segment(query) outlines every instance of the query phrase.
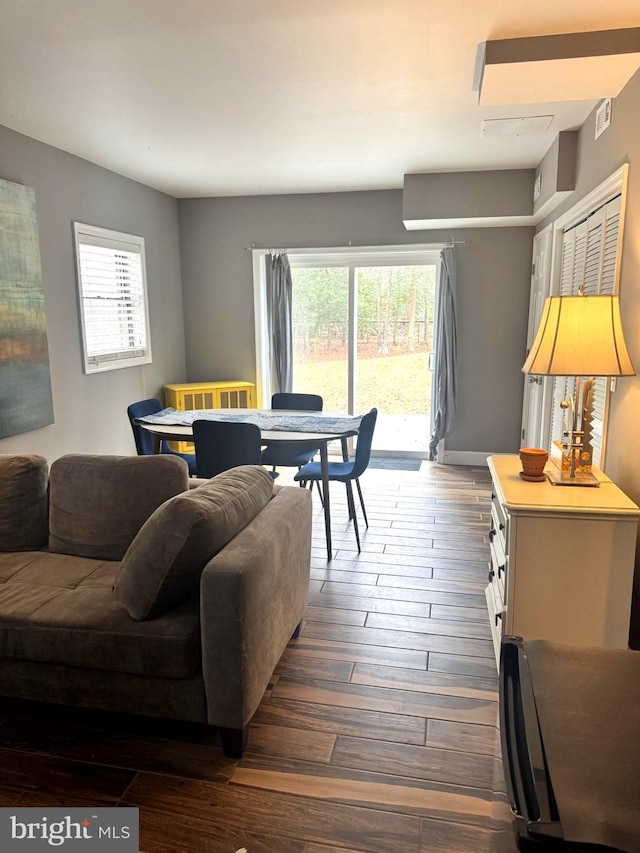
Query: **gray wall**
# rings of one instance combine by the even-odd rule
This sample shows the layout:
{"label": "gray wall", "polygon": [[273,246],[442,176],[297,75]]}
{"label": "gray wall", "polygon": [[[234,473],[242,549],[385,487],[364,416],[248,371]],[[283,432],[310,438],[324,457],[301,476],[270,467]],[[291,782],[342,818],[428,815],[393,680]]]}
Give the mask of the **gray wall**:
{"label": "gray wall", "polygon": [[[621,266],[620,293],[621,309],[625,336],[634,366],[640,372],[640,77],[638,71],[613,103],[611,125],[598,139],[594,140],[595,110],[586,121],[579,133],[577,161],[576,190],[550,217],[538,225],[540,230],[577,202],[626,162],[630,163]],[[638,436],[640,432],[640,376],[618,380],[617,392],[611,396],[605,469],[610,476],[635,502],[640,503],[640,454],[638,450]]]}
{"label": "gray wall", "polygon": [[562,200],[575,190],[576,170],[576,159],[578,135],[578,131],[561,131],[558,135],[538,166],[536,170],[536,180],[540,176],[541,186],[540,196],[534,201],[533,208],[535,214],[545,216],[544,208],[548,207],[555,210]]}
{"label": "gray wall", "polygon": [[234,379],[255,381],[255,355],[253,309],[252,254],[243,247],[284,248],[389,245],[445,241],[452,238],[472,241],[458,248],[459,390],[459,421],[455,432],[447,441],[447,450],[506,452],[518,449],[521,424],[523,379],[520,370],[525,354],[533,228],[529,227],[407,232],[402,223],[402,190],[346,193],[179,200],[179,215],[188,381]]}
{"label": "gray wall", "polygon": [[[55,418],[52,426],[0,440],[0,453],[29,452],[42,454],[50,461],[67,452],[118,453],[129,454],[135,451],[125,407],[132,401],[157,394],[163,383],[185,380],[184,336],[176,200],[76,157],[0,126],[0,177],[35,188]],[[73,220],[143,236],[145,240],[153,364],[87,376],[83,374],[72,235]]]}
{"label": "gray wall", "polygon": [[[640,371],[640,71],[634,76],[613,103],[611,125],[598,139],[594,140],[595,110],[587,120],[579,132],[576,191],[539,228],[543,227],[586,195],[624,163],[629,162],[629,174],[621,265],[620,292],[621,311],[626,340],[636,371]],[[640,376],[618,380],[616,392],[611,395],[605,468],[607,473],[636,503],[640,504],[640,454],[638,446],[640,431]],[[636,577],[632,617],[631,646],[640,649],[640,547],[636,559]]]}
{"label": "gray wall", "polygon": [[468,172],[441,172],[421,174],[405,174],[404,179],[403,206],[403,220],[407,222],[414,220],[441,220],[451,218],[465,219],[519,216],[531,216],[533,203],[532,197],[535,173],[533,169],[495,170]]}

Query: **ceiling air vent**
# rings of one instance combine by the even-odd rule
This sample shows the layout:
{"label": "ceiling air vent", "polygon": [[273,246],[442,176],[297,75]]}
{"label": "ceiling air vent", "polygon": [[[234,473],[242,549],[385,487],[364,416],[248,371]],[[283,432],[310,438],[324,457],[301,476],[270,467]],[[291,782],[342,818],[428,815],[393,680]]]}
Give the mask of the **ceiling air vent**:
{"label": "ceiling air vent", "polygon": [[543,115],[539,116],[527,116],[511,118],[483,119],[481,126],[481,137],[511,137],[527,135],[543,134],[547,132],[553,119],[553,115]]}

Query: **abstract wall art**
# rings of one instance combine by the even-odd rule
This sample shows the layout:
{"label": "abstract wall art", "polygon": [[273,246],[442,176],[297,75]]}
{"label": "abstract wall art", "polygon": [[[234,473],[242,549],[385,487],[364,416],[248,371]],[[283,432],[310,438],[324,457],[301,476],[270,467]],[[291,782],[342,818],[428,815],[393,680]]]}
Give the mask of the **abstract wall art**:
{"label": "abstract wall art", "polygon": [[46,324],[34,190],[29,187],[0,179],[0,438],[22,433],[51,424],[54,420]]}

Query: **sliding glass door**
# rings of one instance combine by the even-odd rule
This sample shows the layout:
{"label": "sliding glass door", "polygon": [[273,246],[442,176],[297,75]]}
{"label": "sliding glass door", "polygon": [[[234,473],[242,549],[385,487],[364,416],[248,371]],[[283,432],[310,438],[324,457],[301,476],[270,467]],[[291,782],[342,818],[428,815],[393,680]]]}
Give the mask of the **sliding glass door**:
{"label": "sliding glass door", "polygon": [[363,413],[375,406],[380,411],[373,446],[375,452],[426,457],[431,426],[431,361],[438,254],[434,252],[385,251],[377,253],[347,253],[323,256],[289,253],[293,284],[292,322],[294,345],[293,370],[293,391],[321,393],[326,411]]}
{"label": "sliding glass door", "polygon": [[323,398],[325,411],[345,412],[349,410],[348,339],[350,325],[349,320],[349,271],[347,267],[298,268],[292,268],[293,291],[292,306],[293,351],[293,391],[320,394]]}

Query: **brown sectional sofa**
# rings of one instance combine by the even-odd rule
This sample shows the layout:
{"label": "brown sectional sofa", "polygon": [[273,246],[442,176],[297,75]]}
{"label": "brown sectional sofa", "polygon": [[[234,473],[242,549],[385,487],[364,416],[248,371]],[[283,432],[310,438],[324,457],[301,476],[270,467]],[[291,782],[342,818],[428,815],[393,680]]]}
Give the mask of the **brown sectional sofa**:
{"label": "brown sectional sofa", "polygon": [[74,455],[55,460],[48,475],[46,460],[39,456],[0,455],[0,693],[6,696],[204,723],[219,727],[226,755],[241,756],[248,726],[287,642],[298,631],[308,596],[311,532],[311,495],[306,489],[274,486],[270,475],[260,466],[238,467],[189,490],[187,464],[177,456],[127,457]]}

